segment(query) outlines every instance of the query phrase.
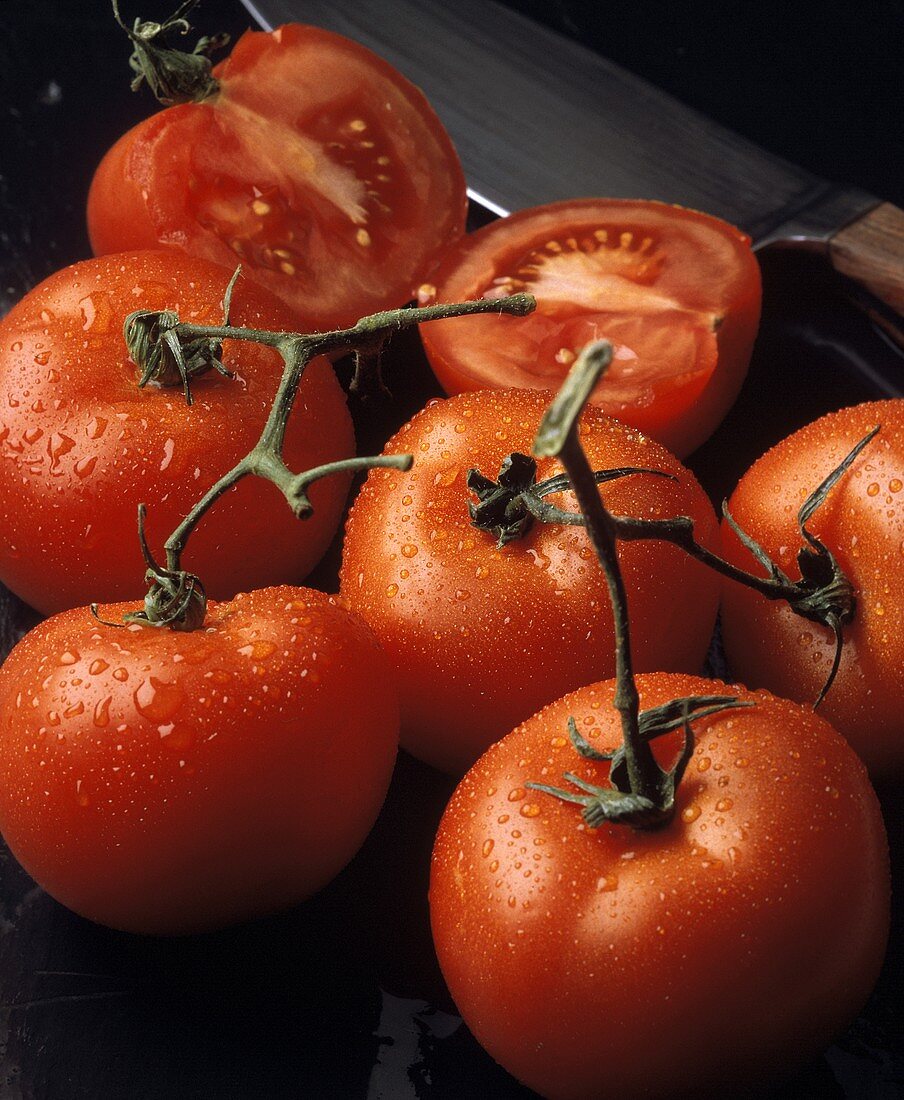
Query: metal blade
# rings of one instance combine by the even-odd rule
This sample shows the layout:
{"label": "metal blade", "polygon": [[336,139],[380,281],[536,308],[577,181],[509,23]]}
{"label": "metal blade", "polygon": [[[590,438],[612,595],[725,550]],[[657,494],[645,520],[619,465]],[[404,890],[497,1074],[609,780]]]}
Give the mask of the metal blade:
{"label": "metal blade", "polygon": [[743,228],[760,245],[781,243],[821,247],[834,232],[875,206],[879,200],[863,191],[841,189],[766,152],[587,49],[490,0],[459,0],[453,5],[426,4],[421,0],[363,0],[341,5],[332,0],[242,0],[261,25],[268,28],[290,21],[306,22],[341,33],[370,47],[422,88],[456,144],[474,199],[496,214],[581,195],[657,199],[706,211]]}

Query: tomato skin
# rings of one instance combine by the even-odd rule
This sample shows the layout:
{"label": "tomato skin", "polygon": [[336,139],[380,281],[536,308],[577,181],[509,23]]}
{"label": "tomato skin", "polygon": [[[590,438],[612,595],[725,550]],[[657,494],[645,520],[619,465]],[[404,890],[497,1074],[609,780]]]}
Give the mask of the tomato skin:
{"label": "tomato skin", "polygon": [[[147,530],[151,547],[162,556],[162,544],[201,495],[255,445],[265,422],[283,368],[276,351],[247,343],[226,342],[223,361],[239,375],[231,380],[211,371],[193,381],[194,405],[188,407],[179,388],[138,387],[138,370],[129,357],[121,332],[125,316],[137,308],[176,308],[185,322],[220,324],[228,270],[181,255],[157,251],[105,257],[71,265],[36,286],[0,323],[0,494],[0,579],[43,614],[98,601],[143,597],[146,588],[136,526],[138,503],[148,503]],[[303,579],[324,552],[337,529],[349,481],[339,476],[313,485],[314,516],[300,523],[276,489],[249,477],[215,504],[193,535],[184,556],[183,567],[198,572],[211,596],[229,597],[241,588]],[[343,393],[327,360],[314,360],[305,373],[286,437],[285,460],[292,470],[354,455],[354,433]],[[291,330],[292,318],[284,306],[261,289],[240,279],[235,289],[231,319],[236,325]]]}
{"label": "tomato skin", "polygon": [[[840,736],[809,709],[760,693],[736,692],[757,705],[695,723],[697,746],[678,796],[677,816],[665,829],[646,833],[608,824],[594,831],[583,826],[579,807],[524,787],[528,780],[560,785],[564,771],[605,786],[608,765],[579,758],[568,739],[565,720],[573,715],[581,732],[600,750],[621,743],[611,681],[583,689],[551,705],[488,750],[460,783],[440,824],[433,859],[430,893],[431,919],[439,960],[456,1005],[479,1042],[518,1079],[552,1100],[577,1100],[606,1094],[628,1098],[731,1094],[749,1078],[787,1071],[815,1054],[856,1014],[878,976],[888,932],[889,876],[887,844],[879,805],[862,766]],[[677,697],[721,691],[723,686],[697,677],[657,674],[638,677],[642,708]]]}
{"label": "tomato skin", "polygon": [[421,296],[423,301],[454,301],[526,290],[537,296],[537,311],[525,318],[484,316],[422,325],[422,338],[434,372],[448,394],[490,386],[557,389],[572,360],[556,358],[562,348],[573,354],[591,340],[607,336],[617,345],[614,363],[593,397],[605,411],[654,437],[682,457],[705,441],[734,402],[746,374],[760,313],[762,280],[747,236],[720,220],[692,210],[656,202],[583,198],[520,211],[466,236],[445,257]]}
{"label": "tomato skin", "polygon": [[[527,454],[551,395],[529,390],[487,390],[432,402],[387,443],[386,452],[414,454],[414,465],[408,473],[373,471],[354,502],[346,528],[340,582],[342,596],[372,627],[396,669],[400,687],[403,746],[419,758],[447,772],[460,775],[489,744],[548,701],[614,670],[614,634],[605,578],[582,528],[535,523],[526,536],[498,550],[495,535],[471,527],[465,478],[471,465],[495,480],[503,459],[514,450]],[[622,545],[619,552],[632,616],[632,644],[636,667],[698,671],[702,666],[714,624],[719,585],[715,575],[672,546],[652,541]],[[665,470],[680,480],[636,474],[603,485],[603,495],[614,513],[652,517],[693,516],[700,541],[712,547],[718,531],[711,505],[693,475],[659,445],[590,408],[582,420],[582,441],[594,470],[630,465]],[[571,493],[546,498],[560,508],[576,511],[577,501]],[[560,463],[540,460],[540,480],[562,470]]]}
{"label": "tomato skin", "polygon": [[[901,722],[904,658],[904,554],[904,400],[870,402],[826,415],[785,439],[755,463],[740,481],[728,504],[734,518],[794,580],[800,576],[795,557],[801,541],[795,517],[803,501],[875,425],[882,428],[812,516],[807,527],[827,545],[854,586],[857,602],[854,622],[844,627],[845,641],[838,675],[818,710],[847,738],[876,778],[904,774],[904,741]],[[722,599],[723,637],[732,673],[752,686],[762,687],[803,702],[816,699],[830,668],[836,647],[833,632],[794,614],[785,604],[771,603],[750,590],[725,581]],[[722,525],[723,555],[753,573],[759,568],[726,523]]]}
{"label": "tomato skin", "polygon": [[221,87],[212,99],[165,109],[136,126],[116,143],[98,167],[88,198],[88,229],[95,254],[141,247],[172,247],[233,268],[240,261],[248,277],[261,283],[321,330],[348,326],[367,313],[404,304],[449,246],[464,232],[467,202],[464,178],[454,147],[422,93],[384,61],[360,45],[322,29],[291,24],[269,33],[248,31],[213,72]]}
{"label": "tomato skin", "polygon": [[[387,662],[368,628],[336,599],[312,590],[283,586],[240,595],[228,603],[211,604],[204,629],[187,633],[136,625],[121,630],[98,622],[85,607],[46,619],[18,644],[0,670],[0,831],[25,869],[56,899],[91,920],[133,932],[173,934],[221,926],[293,905],[329,882],[356,852],[379,813],[396,756],[398,702]],[[128,605],[103,606],[102,617],[117,622]]]}

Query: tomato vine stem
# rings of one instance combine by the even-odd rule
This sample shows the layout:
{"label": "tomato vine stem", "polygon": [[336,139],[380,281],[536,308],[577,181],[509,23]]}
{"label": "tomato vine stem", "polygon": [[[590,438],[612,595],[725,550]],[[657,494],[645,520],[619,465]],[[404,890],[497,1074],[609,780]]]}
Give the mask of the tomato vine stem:
{"label": "tomato vine stem", "polygon": [[[572,745],[584,757],[610,761],[609,787],[596,786],[569,772],[563,777],[576,791],[530,782],[526,786],[583,806],[584,820],[593,828],[609,821],[644,829],[660,828],[674,817],[676,791],[695,747],[691,718],[707,716],[723,709],[746,705],[732,696],[688,697],[641,713],[631,653],[627,594],[618,560],[618,523],[605,505],[597,487],[599,482],[582,448],[578,433],[578,420],[583,407],[612,358],[612,345],[607,341],[599,341],[585,346],[542,420],[532,448],[537,457],[558,457],[564,466],[581,509],[582,522],[606,576],[614,620],[616,683],[613,705],[619,713],[623,744],[613,753],[598,753],[579,733],[573,719],[568,723]],[[681,725],[684,729],[684,746],[671,770],[663,770],[655,760],[651,740]]]}
{"label": "tomato vine stem", "polygon": [[[152,588],[145,600],[145,610],[132,617],[150,624],[189,630],[183,612],[182,593],[191,591],[184,608],[204,600],[201,582],[181,568],[181,559],[190,535],[215,502],[247,475],[270,481],[282,492],[296,518],[306,518],[313,511],[307,488],[321,477],[379,467],[407,470],[413,462],[412,455],[362,456],[331,462],[300,473],[292,472],[282,459],[286,429],[305,369],[314,356],[345,351],[374,353],[398,330],[432,320],[485,313],[504,313],[523,317],[536,306],[532,295],[518,294],[506,298],[395,309],[367,316],[348,328],[319,333],[295,333],[238,327],[230,324],[207,326],[182,323],[175,311],[135,311],[124,320],[124,335],[129,351],[140,372],[140,386],[153,379],[163,385],[181,385],[190,404],[189,378],[212,366],[229,374],[219,359],[223,339],[251,342],[274,348],[283,359],[283,369],[270,411],[256,445],[198,499],[165,543],[166,564],[164,569],[154,563],[143,535],[144,505],[139,509],[139,534],[148,568],[147,578]],[[224,296],[224,322],[228,320],[235,273]]]}

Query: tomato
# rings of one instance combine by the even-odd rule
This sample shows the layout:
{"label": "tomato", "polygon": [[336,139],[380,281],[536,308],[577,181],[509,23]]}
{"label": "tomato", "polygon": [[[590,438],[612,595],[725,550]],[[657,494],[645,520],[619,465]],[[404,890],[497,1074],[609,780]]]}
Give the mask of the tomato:
{"label": "tomato", "polygon": [[[696,747],[678,794],[675,819],[658,831],[636,831],[619,825],[585,826],[579,807],[525,786],[530,781],[563,786],[563,772],[607,787],[609,763],[583,759],[574,751],[565,726],[570,715],[594,748],[611,751],[621,743],[619,718],[613,707],[614,681],[582,689],[552,704],[492,747],[464,777],[445,812],[435,844],[430,891],[431,920],[439,961],[456,1005],[478,1041],[511,1073],[544,1096],[564,1100],[594,1096],[653,1097],[734,1095],[749,1077],[783,1073],[809,1059],[855,1016],[879,974],[888,930],[889,878],[887,845],[879,806],[864,769],[840,735],[807,708],[760,693],[726,689],[757,705],[694,721]],[[723,691],[726,686],[690,676],[655,674],[637,677],[642,707],[650,708],[674,698]],[[676,755],[681,739],[675,735],[655,750],[663,765]]]}
{"label": "tomato", "polygon": [[582,345],[607,337],[615,346],[614,362],[592,398],[607,412],[653,436],[679,455],[687,454],[711,434],[733,402],[745,376],[759,319],[761,293],[759,268],[744,234],[718,219],[693,211],[656,202],[582,199],[521,211],[465,237],[447,256],[419,297],[425,302],[491,297],[525,290],[537,296],[537,310],[526,318],[478,317],[423,325],[422,339],[434,372],[447,393],[490,387],[557,388]]}
{"label": "tomato", "polygon": [[[210,604],[204,628],[186,633],[133,624],[124,630],[98,622],[87,608],[68,611],[44,621],[19,643],[0,670],[0,831],[26,870],[56,899],[89,919],[133,932],[180,933],[222,925],[292,905],[329,882],[358,849],[374,821],[385,796],[396,753],[398,706],[390,668],[368,628],[334,598],[312,590],[284,586],[243,594],[228,603]],[[119,620],[128,604],[100,608],[104,619]]]}
{"label": "tomato", "polygon": [[241,262],[248,277],[264,285],[320,329],[349,326],[362,315],[406,302],[443,252],[464,231],[466,196],[463,174],[452,144],[422,93],[385,62],[357,43],[313,27],[286,25],[270,33],[247,32],[213,72],[221,87],[213,98],[163,110],[129,131],[112,147],[97,170],[88,199],[88,226],[94,254],[166,246],[232,267]]}
{"label": "tomato", "polygon": [[[527,453],[551,395],[527,390],[471,392],[430,404],[386,444],[387,453],[412,453],[416,459],[410,472],[372,471],[352,508],[346,528],[340,581],[342,596],[371,626],[391,659],[400,683],[403,746],[425,762],[460,775],[489,744],[548,701],[614,670],[614,629],[605,579],[584,531],[577,527],[536,523],[523,537],[498,548],[495,534],[471,526],[466,475],[470,466],[494,480],[510,452]],[[715,618],[719,584],[714,574],[667,543],[650,541],[622,545],[620,551],[633,625],[632,643],[637,667],[697,671],[702,667]],[[659,519],[685,513],[695,519],[699,541],[712,548],[718,533],[711,505],[691,473],[659,445],[592,408],[582,419],[582,441],[594,469],[633,466],[666,471],[678,480],[642,473],[609,482],[602,489],[609,508],[618,513]],[[549,503],[574,512],[578,506],[571,492],[551,495]],[[538,477],[544,479],[563,469],[555,460],[539,460]]]}
{"label": "tomato", "polygon": [[[843,629],[844,641],[839,671],[819,710],[851,743],[876,777],[904,771],[904,730],[901,719],[904,646],[904,401],[899,399],[867,403],[828,414],[786,438],[755,463],[738,484],[728,503],[732,515],[744,531],[753,536],[793,581],[801,576],[795,558],[802,543],[796,515],[805,499],[875,425],[882,426],[806,525],[828,547],[853,585],[857,602],[854,620]],[[799,617],[786,604],[772,604],[751,590],[725,581],[722,614],[726,653],[734,675],[753,686],[762,686],[790,698],[812,703],[818,696],[835,656],[835,639],[832,630]],[[723,525],[723,556],[752,572],[763,572],[727,525]]]}
{"label": "tomato", "polygon": [[[148,503],[148,537],[155,552],[204,492],[251,449],[260,434],[279,381],[283,361],[275,351],[247,343],[226,342],[224,363],[238,375],[232,380],[213,371],[193,381],[194,404],[188,407],[180,389],[138,388],[138,372],[128,353],[122,336],[124,317],[135,309],[175,308],[186,322],[221,324],[221,301],[231,272],[178,253],[157,251],[106,257],[76,264],[53,275],[28,294],[0,324],[0,578],[27,602],[45,614],[94,601],[142,597],[144,569],[136,531],[137,504]],[[336,531],[347,492],[347,478],[328,478],[313,486],[314,516],[300,524],[276,489],[248,479],[220,500],[193,535],[183,565],[201,576],[209,594],[224,598],[242,588],[302,579],[319,559]],[[286,438],[285,458],[291,469],[303,469],[354,454],[354,435],[343,393],[326,359],[318,359],[306,370]],[[232,323],[268,329],[290,329],[294,321],[284,306],[265,291],[240,279],[235,288],[231,314]]]}

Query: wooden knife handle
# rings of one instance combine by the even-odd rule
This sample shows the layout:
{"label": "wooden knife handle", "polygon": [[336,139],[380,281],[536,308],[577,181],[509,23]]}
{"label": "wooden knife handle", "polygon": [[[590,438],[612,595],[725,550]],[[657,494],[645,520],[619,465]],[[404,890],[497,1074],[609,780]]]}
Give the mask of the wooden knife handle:
{"label": "wooden knife handle", "polygon": [[831,262],[836,270],[859,283],[900,314],[904,314],[904,211],[889,203],[884,202],[838,232],[829,242]]}

